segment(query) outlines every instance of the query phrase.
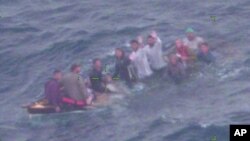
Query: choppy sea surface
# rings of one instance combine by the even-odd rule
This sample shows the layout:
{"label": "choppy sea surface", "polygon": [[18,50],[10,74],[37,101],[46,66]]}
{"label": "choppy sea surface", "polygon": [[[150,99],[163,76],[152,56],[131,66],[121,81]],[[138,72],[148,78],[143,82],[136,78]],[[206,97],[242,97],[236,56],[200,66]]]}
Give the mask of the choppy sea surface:
{"label": "choppy sea surface", "polygon": [[[245,124],[250,123],[250,51],[249,47],[250,25],[250,0],[212,0],[206,1],[188,0],[81,0],[0,0],[0,103],[0,140],[5,141],[142,141],[208,141],[215,136],[218,141],[229,141],[229,124]],[[106,63],[112,62],[112,50],[116,47],[127,48],[126,44],[133,38],[140,34],[145,36],[152,30],[156,30],[163,41],[164,49],[170,46],[176,38],[184,38],[186,27],[193,27],[198,35],[206,39],[214,49],[217,59],[216,63],[208,66],[203,65],[181,84],[177,85],[169,81],[153,78],[149,82],[144,84],[147,89],[137,92],[133,92],[119,103],[106,108],[97,109],[80,113],[56,114],[31,117],[20,106],[34,101],[43,95],[43,85],[50,75],[52,70],[58,68],[66,72],[72,63],[83,63],[83,74],[91,67],[90,60],[99,56]]]}

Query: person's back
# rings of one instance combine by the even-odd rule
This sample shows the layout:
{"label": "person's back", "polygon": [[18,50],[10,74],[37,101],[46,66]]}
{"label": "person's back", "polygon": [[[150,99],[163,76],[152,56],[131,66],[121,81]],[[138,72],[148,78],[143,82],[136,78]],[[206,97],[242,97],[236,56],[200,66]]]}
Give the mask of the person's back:
{"label": "person's back", "polygon": [[83,81],[80,75],[76,74],[71,72],[71,73],[66,74],[63,79],[62,83],[63,83],[65,95],[75,100],[80,100],[84,99],[84,94],[80,85],[84,85]]}
{"label": "person's back", "polygon": [[64,96],[65,96],[74,100],[84,100],[87,93],[87,89],[85,87],[84,81],[82,77],[79,75],[80,71],[80,66],[74,66],[76,67],[72,67],[72,72],[71,72],[67,74],[63,77],[62,82],[64,92]]}
{"label": "person's back", "polygon": [[60,105],[60,101],[61,87],[59,80],[60,82],[62,75],[60,71],[59,70],[55,70],[53,74],[53,78],[46,82],[45,85],[45,97],[48,101],[50,105],[51,104],[55,106],[59,106]]}
{"label": "person's back", "polygon": [[162,48],[162,44],[160,39],[158,38],[160,37],[154,37],[151,35],[149,35],[148,38],[148,44],[145,48],[150,65],[153,70],[159,70],[165,67],[166,65],[166,64],[163,58]]}

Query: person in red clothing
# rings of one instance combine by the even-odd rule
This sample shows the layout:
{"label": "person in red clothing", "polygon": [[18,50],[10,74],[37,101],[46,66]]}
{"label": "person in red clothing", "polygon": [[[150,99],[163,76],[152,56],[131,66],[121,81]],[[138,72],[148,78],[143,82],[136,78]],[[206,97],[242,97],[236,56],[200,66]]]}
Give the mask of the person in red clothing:
{"label": "person in red clothing", "polygon": [[189,50],[188,52],[188,47],[184,45],[181,39],[177,39],[175,42],[176,49],[176,53],[177,57],[178,57],[185,63],[190,59]]}

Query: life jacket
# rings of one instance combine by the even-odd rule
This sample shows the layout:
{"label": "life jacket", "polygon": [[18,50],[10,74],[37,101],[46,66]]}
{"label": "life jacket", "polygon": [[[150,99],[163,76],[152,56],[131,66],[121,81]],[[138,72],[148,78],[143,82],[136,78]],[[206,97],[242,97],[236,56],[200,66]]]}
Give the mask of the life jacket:
{"label": "life jacket", "polygon": [[80,107],[78,108],[82,108],[87,105],[85,100],[75,100],[71,98],[66,97],[62,97],[62,102],[65,104]]}

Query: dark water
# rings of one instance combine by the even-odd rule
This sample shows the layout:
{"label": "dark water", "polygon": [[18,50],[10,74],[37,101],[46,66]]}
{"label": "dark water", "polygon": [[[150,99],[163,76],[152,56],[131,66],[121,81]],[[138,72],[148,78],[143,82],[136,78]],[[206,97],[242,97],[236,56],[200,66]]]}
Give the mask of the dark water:
{"label": "dark water", "polygon": [[[129,141],[208,141],[215,136],[218,141],[229,141],[229,124],[236,123],[250,123],[250,98],[249,93],[250,69],[250,51],[247,40],[250,34],[249,28],[250,2],[246,0],[212,0],[208,1],[184,0],[146,0],[142,1],[128,0],[124,1],[120,0],[37,0],[0,0],[0,93],[1,97],[0,104],[0,138],[4,141]],[[30,119],[25,110],[19,108],[22,104],[32,102],[43,94],[43,84],[47,79],[53,69],[57,68],[67,71],[70,65],[75,62],[83,64],[84,71],[89,69],[91,59],[99,57],[108,62],[111,58],[110,53],[114,47],[125,46],[128,41],[140,34],[145,35],[153,29],[158,32],[166,47],[179,37],[184,37],[184,29],[189,26],[194,27],[198,34],[204,37],[217,52],[217,61],[215,65],[201,67],[190,78],[180,85],[176,85],[170,82],[156,79],[146,84],[147,89],[139,93],[134,93],[123,100],[122,104],[116,104],[110,107],[82,113],[37,116]],[[215,23],[211,20],[210,16],[216,16]]]}

